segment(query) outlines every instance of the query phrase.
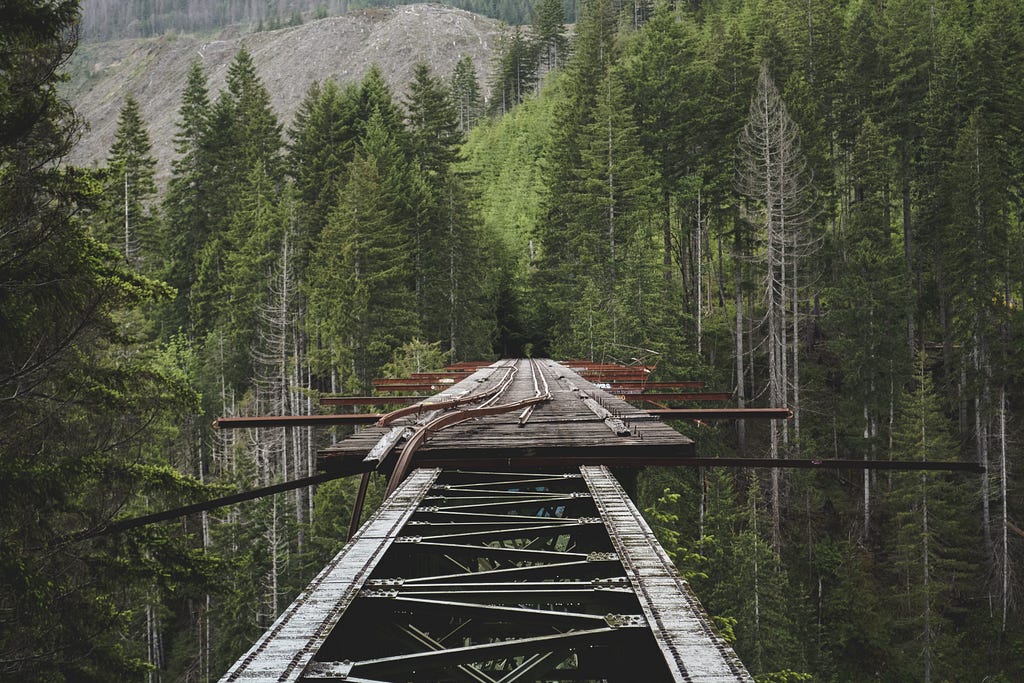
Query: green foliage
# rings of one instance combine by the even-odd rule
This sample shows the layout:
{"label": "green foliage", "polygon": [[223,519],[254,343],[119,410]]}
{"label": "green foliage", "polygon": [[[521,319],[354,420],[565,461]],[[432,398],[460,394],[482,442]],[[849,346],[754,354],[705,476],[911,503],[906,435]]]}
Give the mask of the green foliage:
{"label": "green foliage", "polygon": [[814,676],[809,673],[802,673],[793,671],[788,669],[778,671],[759,675],[754,678],[757,683],[792,683],[800,681],[809,681],[814,680]]}
{"label": "green foliage", "polygon": [[381,368],[382,376],[398,378],[409,377],[412,373],[435,372],[442,371],[449,361],[448,354],[441,350],[441,342],[428,343],[415,338],[395,349],[390,361]]}
{"label": "green foliage", "polygon": [[[7,3],[0,41],[7,47],[0,58],[0,312],[0,391],[3,395],[0,435],[0,594],[7,616],[0,624],[0,657],[4,679],[105,681],[139,675],[145,664],[129,640],[129,611],[153,585],[173,593],[202,585],[217,570],[176,534],[137,534],[125,539],[72,540],[73,535],[107,524],[120,510],[145,508],[139,493],[146,485],[159,483],[160,502],[192,487],[190,482],[169,475],[149,434],[172,435],[175,416],[195,408],[195,396],[159,362],[153,345],[144,337],[143,308],[168,293],[166,287],[131,270],[123,257],[93,236],[102,231],[103,183],[92,173],[56,165],[76,136],[76,120],[55,92],[60,67],[72,48],[77,6],[74,2],[39,4]],[[129,103],[121,120],[113,162],[146,180],[148,148],[137,112]],[[136,564],[133,560],[145,554],[161,558],[158,563]]]}
{"label": "green foliage", "polygon": [[456,65],[451,80],[451,92],[457,110],[458,128],[459,132],[466,134],[475,126],[484,113],[484,99],[476,75],[475,67],[471,57],[467,55],[462,57]]}
{"label": "green foliage", "polygon": [[153,173],[157,161],[152,157],[150,141],[136,100],[128,94],[120,112],[114,141],[109,154],[103,205],[104,224],[100,232],[105,242],[121,250],[126,261],[133,266],[146,272],[159,271],[154,261],[157,257],[157,220],[150,207],[157,191]]}
{"label": "green foliage", "polygon": [[[717,391],[743,387],[749,406],[767,401],[767,285],[753,264],[767,246],[736,188],[737,144],[762,62],[800,136],[816,202],[801,239],[787,242],[786,269],[800,256],[800,286],[775,303],[794,325],[776,329],[787,367],[783,392],[802,416],[779,431],[808,457],[975,459],[989,463],[987,476],[801,473],[781,479],[779,537],[770,539],[769,475],[717,468],[647,472],[640,479],[640,502],[655,532],[757,680],[1020,679],[1024,636],[1012,601],[1003,626],[1002,591],[1018,591],[1019,538],[999,535],[1023,515],[1018,442],[1024,296],[1021,219],[1024,40],[1019,2],[827,1],[581,2],[582,18],[560,1],[465,2],[513,18],[492,73],[491,120],[481,120],[480,84],[468,57],[444,81],[419,64],[401,105],[376,66],[357,84],[312,86],[288,130],[287,148],[251,54],[236,54],[224,91],[211,97],[201,66],[193,64],[182,99],[171,180],[158,217],[145,124],[134,101],[126,98],[107,170],[94,172],[60,166],[78,125],[55,91],[76,4],[7,3],[0,56],[0,484],[2,596],[13,617],[0,625],[0,676],[21,680],[100,680],[222,672],[345,540],[358,481],[341,481],[118,537],[71,544],[67,536],[109,521],[311,472],[316,450],[345,431],[267,430],[258,435],[208,430],[212,414],[312,412],[321,393],[368,390],[373,377],[437,369],[450,360],[524,354],[657,361],[659,379],[706,379]],[[705,455],[765,452],[771,428],[749,420],[742,427],[679,424]],[[265,28],[298,21],[312,4],[249,8]],[[373,478],[366,513],[379,501],[383,485]],[[163,656],[148,656],[147,637],[166,643]],[[154,30],[171,19],[157,12],[139,30]],[[1010,417],[1005,433],[998,418],[1005,392]],[[565,41],[564,21],[577,21],[571,50]]]}

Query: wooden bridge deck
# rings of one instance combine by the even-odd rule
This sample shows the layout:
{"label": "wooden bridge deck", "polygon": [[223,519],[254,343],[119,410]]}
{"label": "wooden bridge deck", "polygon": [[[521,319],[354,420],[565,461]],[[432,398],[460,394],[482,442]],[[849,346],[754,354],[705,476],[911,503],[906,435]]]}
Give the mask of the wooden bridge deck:
{"label": "wooden bridge deck", "polygon": [[[594,463],[617,465],[669,464],[672,459],[693,457],[693,442],[644,411],[610,394],[566,367],[549,360],[542,360],[533,364],[546,382],[552,400],[537,405],[525,424],[520,425],[520,411],[482,417],[448,427],[430,435],[418,451],[414,462],[426,466],[458,467],[460,463],[472,462],[474,467],[510,467],[514,469],[529,465],[558,466]],[[320,468],[326,471],[364,457],[393,427],[412,427],[430,411],[429,405],[445,400],[482,393],[505,377],[510,367],[516,371],[512,383],[500,398],[502,403],[515,402],[535,396],[534,376],[528,360],[500,362],[478,370],[439,394],[421,403],[425,412],[398,419],[389,426],[367,427],[333,447],[320,452]],[[612,419],[603,417],[593,408],[595,404],[609,413]]]}

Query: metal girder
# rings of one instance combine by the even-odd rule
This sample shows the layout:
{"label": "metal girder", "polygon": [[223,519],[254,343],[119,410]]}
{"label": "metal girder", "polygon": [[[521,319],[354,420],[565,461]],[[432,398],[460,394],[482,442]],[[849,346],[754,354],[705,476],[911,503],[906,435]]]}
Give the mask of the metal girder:
{"label": "metal girder", "polygon": [[[224,681],[468,681],[472,683],[513,683],[527,681],[570,681],[616,683],[676,681],[751,681],[744,669],[729,658],[731,652],[714,634],[673,567],[637,551],[644,544],[658,546],[648,527],[639,528],[635,519],[620,529],[624,496],[604,467],[599,472],[550,474],[416,470],[398,491],[408,512],[399,520],[391,497],[378,514],[340,554],[336,565],[351,557],[357,565],[346,585],[320,578],[253,649],[229,673]],[[316,635],[301,642],[285,630],[305,617]],[[301,617],[314,605],[341,597],[330,614]],[[671,611],[668,615],[650,599],[652,589]],[[700,653],[692,662],[676,651],[682,648]],[[680,620],[704,630],[678,630]],[[646,583],[638,588],[637,577],[643,573]],[[674,614],[684,604],[687,615]],[[279,669],[269,665],[276,655]]]}
{"label": "metal girder", "polygon": [[305,415],[277,416],[225,417],[217,418],[214,422],[214,427],[222,429],[291,427],[316,426],[355,425],[374,424],[383,416],[378,413],[366,414]]}

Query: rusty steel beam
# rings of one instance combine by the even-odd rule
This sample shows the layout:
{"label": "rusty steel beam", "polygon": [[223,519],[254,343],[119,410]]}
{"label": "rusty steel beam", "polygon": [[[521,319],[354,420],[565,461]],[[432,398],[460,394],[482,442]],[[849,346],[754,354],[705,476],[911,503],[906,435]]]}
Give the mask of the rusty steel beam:
{"label": "rusty steel beam", "polygon": [[444,414],[428,423],[417,428],[413,435],[409,438],[401,453],[389,479],[385,495],[390,495],[403,481],[414,454],[426,438],[428,434],[452,425],[474,418],[511,412],[533,405],[550,401],[552,397],[549,393],[509,403],[476,408],[462,409],[449,413]]}
{"label": "rusty steel beam", "polygon": [[456,383],[454,377],[449,377],[439,380],[431,380],[411,378],[400,378],[396,379],[386,378],[379,378],[372,381],[373,387],[398,387],[426,385],[450,385]]}
{"label": "rusty steel beam", "polygon": [[437,392],[455,385],[455,380],[429,382],[405,380],[388,380],[386,381],[374,380],[373,384],[375,390],[385,392],[431,391]]}
{"label": "rusty steel beam", "polygon": [[354,425],[373,424],[381,418],[382,414],[378,413],[365,413],[363,414],[313,415],[272,416],[231,417],[225,417],[217,418],[213,423],[215,428],[223,429],[319,426]]}
{"label": "rusty steel beam", "polygon": [[696,393],[683,393],[619,394],[613,389],[609,389],[608,393],[619,396],[628,401],[641,402],[668,401],[727,401],[732,399],[733,395],[725,392],[717,393],[710,392]]}
{"label": "rusty steel beam", "polygon": [[133,518],[115,521],[76,536],[73,540],[80,540],[117,533],[136,528],[189,515],[296,489],[312,486],[346,476],[351,473],[333,471],[269,486],[229,495],[193,504]]}
{"label": "rusty steel beam", "polygon": [[655,409],[644,411],[650,415],[670,419],[693,419],[700,420],[723,419],[791,419],[794,413],[788,408],[716,408],[712,409],[684,408],[676,409]]}
{"label": "rusty steel beam", "polygon": [[610,382],[613,389],[618,390],[625,388],[636,391],[646,391],[649,389],[689,389],[691,390],[702,389],[706,386],[706,382],[702,381],[649,381],[645,379],[623,379]]}
{"label": "rusty steel beam", "polygon": [[319,401],[320,405],[375,405],[408,404],[431,398],[432,395],[420,395],[418,396],[329,396],[321,397]]}
{"label": "rusty steel beam", "polygon": [[464,369],[460,370],[454,370],[446,372],[415,372],[410,374],[408,378],[395,378],[398,379],[425,380],[437,380],[449,378],[466,378],[475,371],[471,369]]}
{"label": "rusty steel beam", "polygon": [[612,467],[668,466],[750,468],[767,469],[826,469],[916,471],[939,471],[983,473],[985,469],[976,463],[953,461],[909,461],[834,459],[787,459],[753,458],[697,457],[667,455],[615,456],[601,455],[549,456],[473,457],[461,458],[448,456],[433,457],[427,452],[419,455],[414,462],[415,467],[476,469],[500,472],[509,469],[554,470],[572,466],[601,465]]}
{"label": "rusty steel beam", "polygon": [[[386,426],[398,418],[427,411],[453,408],[467,403],[471,403],[488,398],[504,390],[512,380],[516,371],[509,369],[504,378],[492,388],[481,392],[467,394],[459,397],[417,405],[395,410],[381,417],[378,423],[379,426]],[[500,370],[505,368],[497,368]]]}

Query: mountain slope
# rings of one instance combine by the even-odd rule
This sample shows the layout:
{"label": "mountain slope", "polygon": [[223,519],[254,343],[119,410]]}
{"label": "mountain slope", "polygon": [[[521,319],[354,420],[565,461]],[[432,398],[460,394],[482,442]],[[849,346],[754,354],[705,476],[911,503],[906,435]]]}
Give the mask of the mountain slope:
{"label": "mountain slope", "polygon": [[372,63],[378,64],[391,86],[400,94],[411,79],[414,64],[425,60],[437,75],[448,78],[462,54],[473,58],[481,85],[486,88],[491,58],[500,34],[499,22],[464,11],[436,5],[419,4],[386,9],[368,10],[283,29],[214,40],[187,35],[81,44],[69,67],[71,79],[63,92],[90,126],[67,161],[81,165],[102,164],[112,143],[118,116],[125,95],[132,94],[140,103],[158,161],[157,175],[162,185],[169,173],[175,124],[189,64],[196,57],[200,58],[209,78],[211,100],[224,85],[228,66],[239,47],[244,45],[252,54],[259,73],[271,95],[273,105],[286,127],[311,83],[334,77],[339,83],[358,82]]}

